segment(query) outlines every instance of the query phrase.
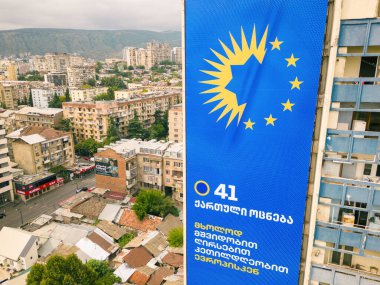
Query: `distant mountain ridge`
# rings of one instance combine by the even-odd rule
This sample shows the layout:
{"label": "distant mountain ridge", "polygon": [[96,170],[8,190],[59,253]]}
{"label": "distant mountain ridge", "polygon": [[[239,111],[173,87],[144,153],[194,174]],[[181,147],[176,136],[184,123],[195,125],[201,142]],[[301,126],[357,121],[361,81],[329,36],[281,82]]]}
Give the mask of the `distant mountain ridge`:
{"label": "distant mountain ridge", "polygon": [[109,57],[121,57],[123,48],[129,46],[144,47],[146,43],[153,40],[161,42],[167,42],[174,46],[181,46],[181,32],[177,31],[171,31],[159,32],[143,30],[87,30],[65,29],[18,29],[12,30],[0,31],[0,55],[5,56],[26,52],[30,52],[34,55],[38,54],[42,55],[49,52],[55,52],[78,53],[84,56],[96,59],[103,59]]}

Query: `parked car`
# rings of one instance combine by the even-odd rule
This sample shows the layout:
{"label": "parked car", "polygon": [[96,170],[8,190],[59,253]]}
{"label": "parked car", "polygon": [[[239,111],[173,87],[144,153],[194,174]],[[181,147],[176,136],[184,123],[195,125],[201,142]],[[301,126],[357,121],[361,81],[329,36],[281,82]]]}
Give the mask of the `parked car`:
{"label": "parked car", "polygon": [[0,213],[0,219],[2,219],[6,217],[6,214],[4,213]]}
{"label": "parked car", "polygon": [[84,191],[88,191],[88,187],[83,187],[78,189],[77,188],[76,193],[78,193]]}
{"label": "parked car", "polygon": [[88,190],[88,192],[93,192],[91,191],[95,190],[96,187],[90,187]]}

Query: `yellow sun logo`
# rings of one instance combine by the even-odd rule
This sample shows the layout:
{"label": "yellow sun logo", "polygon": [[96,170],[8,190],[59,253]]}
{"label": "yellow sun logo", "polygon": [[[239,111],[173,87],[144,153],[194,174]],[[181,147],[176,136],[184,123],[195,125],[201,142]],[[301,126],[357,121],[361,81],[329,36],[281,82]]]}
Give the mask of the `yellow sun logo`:
{"label": "yellow sun logo", "polygon": [[230,37],[233,51],[220,40],[219,41],[225,53],[225,56],[212,49],[211,50],[220,61],[220,63],[205,59],[207,63],[214,67],[217,71],[205,70],[200,70],[214,78],[210,80],[202,81],[200,83],[211,85],[214,87],[202,92],[202,94],[212,94],[216,93],[216,95],[204,103],[205,104],[216,102],[219,103],[209,112],[211,113],[224,108],[224,109],[217,120],[217,122],[229,114],[229,116],[226,128],[230,125],[233,120],[237,117],[237,125],[239,125],[247,103],[238,102],[237,94],[227,89],[227,86],[233,78],[232,70],[232,66],[240,65],[244,65],[247,61],[253,57],[262,65],[266,52],[266,45],[268,30],[268,26],[258,44],[256,32],[256,28],[254,26],[250,42],[248,44],[243,28],[241,28],[241,45],[238,44],[232,34],[230,32]]}

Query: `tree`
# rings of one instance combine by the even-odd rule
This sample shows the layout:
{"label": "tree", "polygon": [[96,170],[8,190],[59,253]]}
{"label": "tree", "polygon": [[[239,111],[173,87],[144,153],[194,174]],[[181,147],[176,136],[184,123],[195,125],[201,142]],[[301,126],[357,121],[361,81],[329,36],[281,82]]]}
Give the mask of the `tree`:
{"label": "tree", "polygon": [[127,138],[136,138],[145,139],[149,137],[149,132],[143,128],[141,121],[140,123],[136,110],[134,113],[134,118],[130,121],[129,122],[127,126]]}
{"label": "tree", "polygon": [[71,102],[70,92],[68,88],[66,88],[65,95],[65,102]]}
{"label": "tree", "polygon": [[157,216],[164,217],[170,213],[176,216],[179,216],[178,209],[174,205],[170,197],[165,197],[160,191],[151,189],[152,190],[142,190],[138,195],[136,201],[132,208],[139,219],[143,220],[146,215],[149,214]]}
{"label": "tree", "polygon": [[33,107],[33,99],[31,89],[29,92],[28,105],[32,107]]}
{"label": "tree", "polygon": [[59,122],[58,126],[55,127],[55,129],[67,132],[71,132],[73,128],[72,127],[70,119],[63,119]]}
{"label": "tree", "polygon": [[112,117],[109,118],[107,134],[107,138],[110,142],[114,142],[120,139],[119,131],[117,125],[116,127],[115,119]]}
{"label": "tree", "polygon": [[120,248],[122,248],[132,240],[135,236],[136,235],[132,233],[128,233],[124,235],[123,235],[118,241]]}
{"label": "tree", "polygon": [[88,80],[87,84],[93,87],[97,86],[96,85],[96,80],[92,78]]}
{"label": "tree", "polygon": [[168,236],[168,241],[170,246],[173,247],[182,247],[183,245],[183,228],[181,227],[177,228],[175,228],[170,230]]}
{"label": "tree", "polygon": [[91,260],[85,264],[82,263],[76,255],[72,254],[65,258],[60,256],[53,256],[48,260],[46,264],[35,264],[33,265],[27,278],[27,285],[35,285],[39,284],[54,285],[73,285],[77,284],[86,285],[112,285],[116,283],[121,282],[120,278],[114,275],[111,270],[104,261],[99,261]]}
{"label": "tree", "polygon": [[101,80],[101,84],[104,86],[113,88],[111,89],[113,90],[119,90],[127,88],[123,80],[117,77],[109,77],[108,78],[104,78]]}
{"label": "tree", "polygon": [[95,66],[96,73],[99,73],[102,68],[103,68],[103,64],[102,63],[98,61],[97,63],[96,61],[96,68]]}
{"label": "tree", "polygon": [[158,110],[157,109],[154,115],[155,121],[153,125],[149,128],[149,138],[151,139],[155,139],[159,140],[166,139],[168,136],[168,111],[164,112]]}
{"label": "tree", "polygon": [[51,101],[49,102],[48,107],[51,108],[62,108],[62,102],[61,102],[59,97],[56,92],[55,93]]}
{"label": "tree", "polygon": [[103,147],[103,144],[97,142],[95,139],[91,138],[89,139],[78,142],[75,146],[75,150],[78,155],[87,156],[92,156],[96,153],[98,148]]}

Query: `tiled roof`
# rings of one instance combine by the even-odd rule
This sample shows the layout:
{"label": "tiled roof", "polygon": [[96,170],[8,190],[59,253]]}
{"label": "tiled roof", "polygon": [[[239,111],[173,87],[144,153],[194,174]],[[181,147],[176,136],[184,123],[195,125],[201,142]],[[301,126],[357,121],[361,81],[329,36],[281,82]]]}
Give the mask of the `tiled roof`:
{"label": "tiled roof", "polygon": [[175,254],[170,252],[162,258],[162,262],[171,266],[175,267],[179,267],[183,266],[183,256],[181,255]]}
{"label": "tiled roof", "polygon": [[173,274],[174,274],[174,270],[173,270],[168,267],[161,267],[153,273],[150,280],[149,280],[147,284],[150,285],[160,285],[165,277],[169,276]]}
{"label": "tiled roof", "polygon": [[151,231],[155,230],[162,221],[162,218],[153,216],[146,217],[143,221],[140,221],[137,217],[133,210],[125,209],[119,221],[119,224],[124,226],[142,231]]}

